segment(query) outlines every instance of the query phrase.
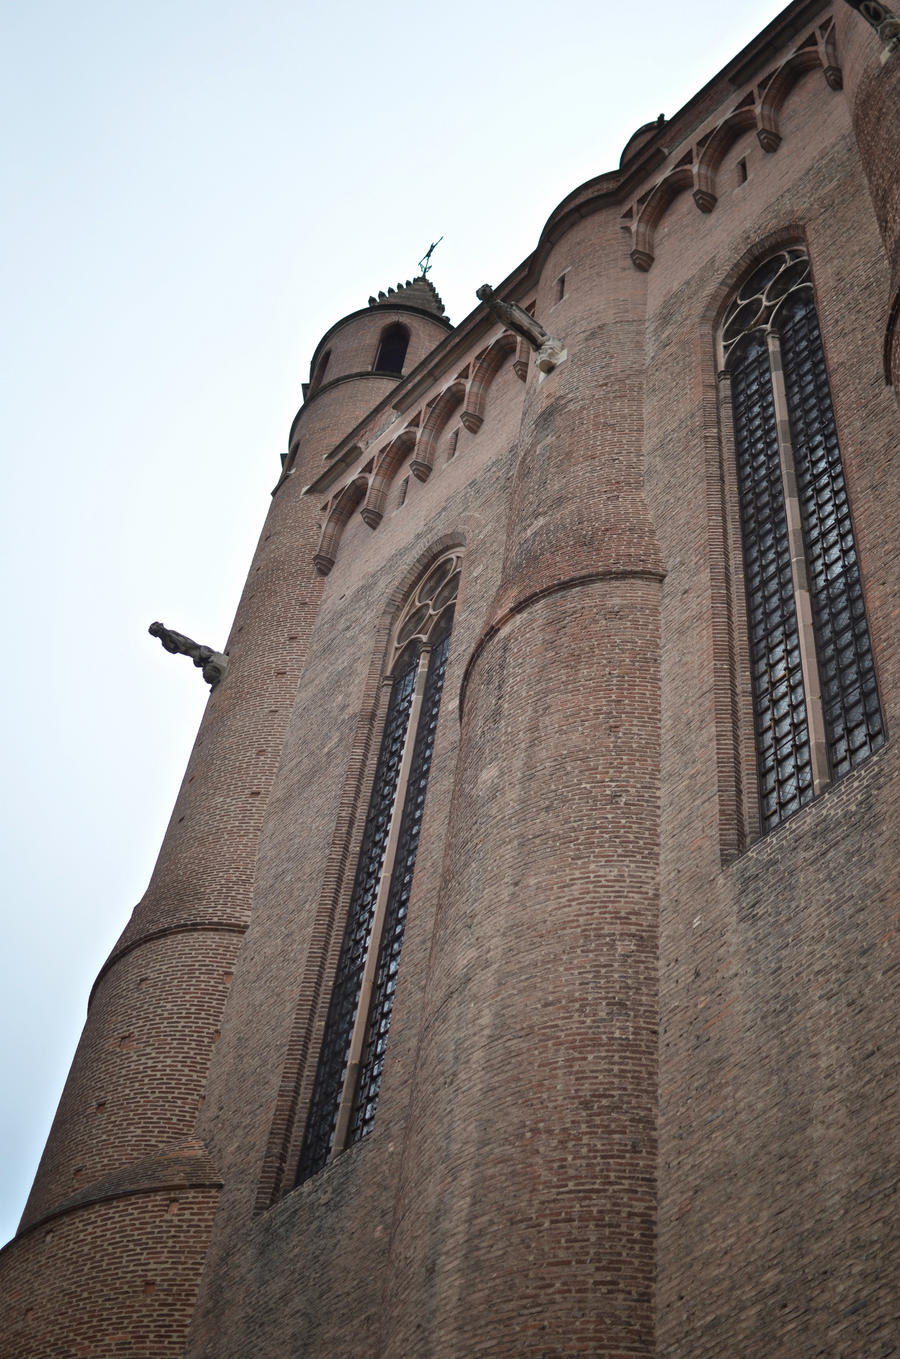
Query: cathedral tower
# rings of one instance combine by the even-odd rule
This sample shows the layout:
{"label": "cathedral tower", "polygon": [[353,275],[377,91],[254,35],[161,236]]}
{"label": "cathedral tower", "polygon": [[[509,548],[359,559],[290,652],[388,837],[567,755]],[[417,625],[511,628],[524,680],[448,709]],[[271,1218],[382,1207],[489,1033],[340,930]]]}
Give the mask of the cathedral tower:
{"label": "cathedral tower", "polygon": [[572,191],[552,213],[531,255],[454,327],[427,275],[377,295],[322,336],[226,651],[150,886],[95,985],[85,1030],[19,1233],[0,1256],[12,1354],[207,1359],[469,1359],[472,1355],[662,1359],[884,1358],[892,1353],[896,1255],[887,1152],[896,1136],[892,940],[896,909],[898,636],[896,313],[897,259],[896,53],[850,7],[795,1],[674,117],[639,127],[615,168]]}

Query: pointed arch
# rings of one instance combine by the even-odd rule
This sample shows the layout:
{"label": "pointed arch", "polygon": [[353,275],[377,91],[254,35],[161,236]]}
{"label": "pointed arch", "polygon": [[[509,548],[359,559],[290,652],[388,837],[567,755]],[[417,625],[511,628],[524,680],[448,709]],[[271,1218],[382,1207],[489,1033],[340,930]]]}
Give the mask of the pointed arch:
{"label": "pointed arch", "polygon": [[755,129],[757,125],[755,110],[748,105],[734,111],[718,125],[706,142],[700,154],[696,168],[696,184],[693,195],[697,207],[704,212],[711,212],[717,202],[716,181],[721,163],[732,144],[747,131]]}
{"label": "pointed arch", "polygon": [[410,470],[419,481],[427,480],[433,468],[435,448],[439,437],[454,410],[465,399],[466,385],[462,380],[457,379],[438,396],[431,408],[423,424]]}
{"label": "pointed arch", "polygon": [[392,644],[381,686],[387,701],[382,714],[382,733],[330,996],[310,1094],[296,1181],[308,1179],[372,1130],[378,1105],[419,840],[446,670],[462,561],[460,549],[451,549],[435,562],[407,600],[391,631]]}
{"label": "pointed arch", "polygon": [[360,513],[365,523],[372,529],[376,528],[383,517],[390,485],[399,468],[416,445],[417,431],[408,427],[388,445],[377,458]]}
{"label": "pointed arch", "polygon": [[469,432],[476,433],[483,423],[487,392],[489,387],[505,362],[508,356],[516,350],[517,338],[512,332],[504,331],[484,352],[476,363],[469,386],[465,403],[460,418],[463,425]]}
{"label": "pointed arch", "polygon": [[373,364],[373,371],[389,373],[398,375],[402,374],[410,339],[409,327],[400,322],[393,322],[385,327],[380,334],[378,346]]}
{"label": "pointed arch", "polygon": [[683,165],[676,168],[656,185],[642,206],[634,227],[634,245],[630,256],[635,267],[644,273],[650,268],[654,260],[653,244],[657,226],[673,201],[684,191],[693,186],[693,168],[689,165]]}
{"label": "pointed arch", "polygon": [[255,1212],[263,1212],[293,1185],[304,1135],[304,1112],[312,1095],[316,1064],[309,1056],[315,1053],[317,1024],[324,1022],[323,1005],[329,978],[334,975],[353,882],[353,870],[362,834],[357,814],[374,771],[374,748],[389,705],[384,679],[390,658],[390,645],[400,614],[415,587],[449,549],[464,549],[470,533],[481,532],[478,516],[465,516],[455,531],[427,544],[416,556],[387,595],[382,612],[374,618],[370,657],[339,803],[339,809],[316,907],[310,946],[298,984],[296,1005],[263,1165],[257,1187]]}
{"label": "pointed arch", "polygon": [[761,95],[757,109],[757,137],[764,151],[771,153],[778,149],[782,140],[779,115],[789,92],[807,71],[824,66],[817,44],[797,50],[777,69]]}
{"label": "pointed arch", "polygon": [[313,561],[316,571],[323,576],[329,574],[334,564],[339,543],[345,526],[366,493],[369,479],[364,476],[358,476],[338,493],[329,511]]}
{"label": "pointed arch", "polygon": [[760,830],[772,829],[884,745],[884,732],[853,526],[808,255],[804,247],[795,245],[770,253],[745,273],[720,321],[718,343],[724,366],[725,402],[733,429],[734,466],[742,542],[748,650],[746,669],[751,688]]}

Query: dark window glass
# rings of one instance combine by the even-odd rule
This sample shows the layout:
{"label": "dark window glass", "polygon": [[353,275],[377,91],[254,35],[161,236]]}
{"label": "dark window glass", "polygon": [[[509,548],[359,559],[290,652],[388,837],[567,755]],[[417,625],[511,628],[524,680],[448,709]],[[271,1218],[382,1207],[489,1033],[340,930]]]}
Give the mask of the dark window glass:
{"label": "dark window glass", "polygon": [[883,743],[883,729],[849,507],[820,333],[811,292],[806,289],[789,298],[779,322],[786,392],[800,504],[824,716],[832,777],[842,776]]}
{"label": "dark window glass", "polygon": [[324,1166],[331,1150],[353,1032],[386,845],[392,818],[418,663],[416,654],[393,683],[344,937],[329,1008],[300,1161],[298,1180],[306,1179]]}
{"label": "dark window glass", "polygon": [[767,342],[757,332],[738,351],[732,367],[732,389],[744,557],[760,802],[764,829],[768,829],[812,797],[810,754],[790,556]]}
{"label": "dark window glass", "polygon": [[[460,552],[451,549],[432,566],[408,601],[396,629],[391,692],[340,955],[328,1010],[298,1170],[298,1182],[323,1168],[334,1151],[365,1136],[372,1129],[380,1086],[448,654],[454,608],[460,577]],[[359,1054],[354,1090],[348,1078],[352,1054]],[[365,980],[367,995],[365,1015],[359,1009]],[[377,917],[379,936],[372,936]]]}
{"label": "dark window glass", "polygon": [[[759,265],[742,286],[724,319],[722,337],[731,377],[746,586],[762,827],[767,830],[813,797],[814,788],[807,718],[824,728],[827,754],[817,755],[816,785],[845,774],[883,743],[884,735],[850,513],[807,257],[802,249],[791,247]],[[808,596],[813,635],[804,645],[822,700],[804,695],[796,598],[798,590]],[[801,530],[788,528],[784,480],[795,486]],[[781,439],[773,385],[779,366],[784,385],[779,399]],[[773,357],[766,336],[772,335]]]}
{"label": "dark window glass", "polygon": [[356,1142],[370,1130],[374,1119],[392,1010],[401,950],[417,850],[449,648],[452,609],[442,616],[440,626],[444,636],[434,642],[429,660],[422,707],[417,727],[409,780],[402,812],[396,853],[378,959],[373,998],[361,1060],[350,1125],[349,1142]]}
{"label": "dark window glass", "polygon": [[397,324],[389,327],[382,333],[374,365],[375,371],[397,374],[402,374],[409,341],[409,333],[404,325]]}

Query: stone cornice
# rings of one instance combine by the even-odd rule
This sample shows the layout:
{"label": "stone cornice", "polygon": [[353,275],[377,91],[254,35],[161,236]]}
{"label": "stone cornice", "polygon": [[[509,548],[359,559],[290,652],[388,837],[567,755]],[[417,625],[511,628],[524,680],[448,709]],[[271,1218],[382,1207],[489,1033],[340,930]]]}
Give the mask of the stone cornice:
{"label": "stone cornice", "polygon": [[[786,9],[694,95],[672,118],[662,124],[622,166],[586,182],[565,197],[548,217],[535,250],[494,291],[502,298],[521,302],[536,284],[549,251],[577,222],[600,211],[632,203],[644,189],[648,194],[655,186],[662,166],[676,164],[677,154],[705,123],[715,124],[722,110],[746,83],[780,56],[781,51],[833,7],[825,0],[802,0]],[[393,409],[399,414],[405,413],[458,364],[464,354],[496,324],[481,303],[325,456],[326,467],[303,491],[312,494],[326,493],[359,456],[359,449],[380,414]]]}

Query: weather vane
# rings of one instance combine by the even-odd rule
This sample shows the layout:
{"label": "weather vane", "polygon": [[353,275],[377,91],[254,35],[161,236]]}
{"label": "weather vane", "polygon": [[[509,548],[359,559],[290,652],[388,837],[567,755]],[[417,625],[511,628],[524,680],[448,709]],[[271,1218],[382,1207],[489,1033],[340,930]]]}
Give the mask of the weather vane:
{"label": "weather vane", "polygon": [[426,279],[431,267],[430,259],[434,251],[443,239],[442,235],[438,240],[432,243],[421,260],[417,263],[421,272],[421,276]]}

